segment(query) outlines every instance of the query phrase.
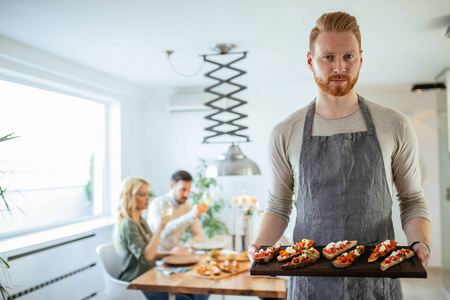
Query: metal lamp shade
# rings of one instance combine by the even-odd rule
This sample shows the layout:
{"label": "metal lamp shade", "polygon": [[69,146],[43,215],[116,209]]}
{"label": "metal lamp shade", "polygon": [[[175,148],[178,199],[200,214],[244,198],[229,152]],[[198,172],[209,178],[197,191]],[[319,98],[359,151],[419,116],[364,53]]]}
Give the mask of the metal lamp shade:
{"label": "metal lamp shade", "polygon": [[261,174],[260,170],[256,163],[246,157],[242,152],[239,146],[232,144],[226,148],[225,152],[218,157],[219,158],[207,167],[206,173],[206,177],[228,176],[241,175],[245,176],[248,175],[257,175]]}

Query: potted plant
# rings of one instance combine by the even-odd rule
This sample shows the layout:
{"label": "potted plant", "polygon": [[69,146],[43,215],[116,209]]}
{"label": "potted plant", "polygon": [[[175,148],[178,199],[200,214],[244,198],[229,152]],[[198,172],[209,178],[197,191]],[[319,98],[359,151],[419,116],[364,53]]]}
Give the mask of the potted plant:
{"label": "potted plant", "polygon": [[[6,300],[9,296],[9,294],[7,290],[5,289],[8,288],[1,283],[3,282],[0,282],[0,293],[2,296],[2,298]],[[5,268],[9,269],[10,268],[8,264],[4,259],[0,257],[0,266],[2,269]]]}
{"label": "potted plant", "polygon": [[[7,299],[8,296],[9,298],[9,294],[2,282],[0,280],[0,295],[1,293],[3,299]],[[0,197],[2,198],[6,208],[6,211],[10,209],[8,204],[4,195],[6,188],[4,190],[0,185]],[[11,135],[15,134],[13,133],[7,135],[0,138],[0,142],[3,142],[12,139],[17,138]],[[9,266],[7,262],[1,257],[0,258],[0,268],[5,268],[9,269]]]}
{"label": "potted plant", "polygon": [[[220,198],[214,198],[212,202],[209,205],[208,211],[200,216],[200,221],[207,237],[208,238],[218,235],[230,233],[225,223],[217,218],[223,207],[227,207],[231,206],[227,202]],[[204,175],[207,167],[206,161],[200,158],[200,162],[193,179],[193,186],[190,197],[194,205],[205,201],[205,195],[212,196],[214,188],[221,188],[216,179],[214,178],[208,178]],[[183,237],[182,241],[185,242],[191,238],[190,230],[186,230]]]}

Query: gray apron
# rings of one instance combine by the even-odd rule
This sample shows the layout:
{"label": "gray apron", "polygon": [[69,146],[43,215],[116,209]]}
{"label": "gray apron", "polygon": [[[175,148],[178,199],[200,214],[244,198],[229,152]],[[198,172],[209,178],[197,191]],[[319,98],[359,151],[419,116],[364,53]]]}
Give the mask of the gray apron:
{"label": "gray apron", "polygon": [[[330,136],[312,136],[312,128],[315,109],[315,100],[310,104],[305,121],[299,168],[299,182],[296,202],[297,218],[294,230],[294,242],[298,242],[305,238],[314,240],[318,246],[343,240],[358,240],[360,245],[373,246],[387,239],[395,240],[391,214],[392,200],[386,178],[383,157],[372,118],[364,99],[358,96],[361,111],[367,126],[367,131],[337,134]],[[288,299],[402,299],[401,285],[399,279],[381,278],[331,277],[290,277],[288,289]]]}

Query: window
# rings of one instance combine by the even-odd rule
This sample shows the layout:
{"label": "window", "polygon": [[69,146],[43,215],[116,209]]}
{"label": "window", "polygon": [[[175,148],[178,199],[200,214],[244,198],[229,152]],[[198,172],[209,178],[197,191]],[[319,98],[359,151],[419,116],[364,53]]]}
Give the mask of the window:
{"label": "window", "polygon": [[13,133],[17,138],[0,143],[0,187],[7,190],[3,195],[6,202],[0,197],[0,236],[74,221],[102,214],[103,212],[105,155],[105,122],[107,109],[105,104],[0,80],[0,137]]}

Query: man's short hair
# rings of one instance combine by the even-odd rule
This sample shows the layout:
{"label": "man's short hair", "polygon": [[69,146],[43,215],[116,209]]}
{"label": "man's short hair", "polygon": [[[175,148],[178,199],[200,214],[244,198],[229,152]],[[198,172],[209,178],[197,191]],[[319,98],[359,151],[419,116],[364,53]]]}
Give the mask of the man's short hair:
{"label": "man's short hair", "polygon": [[325,32],[352,32],[355,36],[358,42],[359,46],[359,50],[361,50],[361,36],[358,24],[355,17],[348,14],[344,12],[333,12],[324,14],[317,20],[316,25],[312,30],[310,34],[310,38],[309,51],[313,54],[316,39],[320,33]]}
{"label": "man's short hair", "polygon": [[182,170],[175,172],[172,176],[172,183],[176,184],[177,182],[181,180],[184,181],[188,181],[188,182],[193,180],[192,176],[187,172],[183,170]]}

